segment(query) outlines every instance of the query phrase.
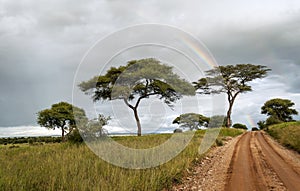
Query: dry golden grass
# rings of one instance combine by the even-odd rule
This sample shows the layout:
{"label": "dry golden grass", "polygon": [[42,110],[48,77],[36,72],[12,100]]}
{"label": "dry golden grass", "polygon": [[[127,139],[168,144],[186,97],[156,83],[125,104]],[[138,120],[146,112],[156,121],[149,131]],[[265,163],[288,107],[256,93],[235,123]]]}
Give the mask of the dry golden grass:
{"label": "dry golden grass", "polygon": [[[204,157],[198,154],[198,148],[205,131],[198,131],[186,149],[176,157],[170,161],[160,166],[154,168],[139,170],[126,169],[114,166],[102,160],[93,153],[85,144],[79,145],[73,145],[65,143],[61,144],[49,144],[33,146],[25,145],[14,148],[9,148],[9,145],[0,147],[0,190],[16,190],[20,191],[41,190],[72,190],[76,191],[85,190],[113,191],[132,190],[160,190],[170,188],[173,183],[180,182],[186,169],[192,167],[196,159]],[[151,135],[139,137],[121,137],[115,138],[119,142],[125,145],[135,148],[145,148],[157,145],[168,139],[171,135]],[[226,136],[235,136],[242,133],[242,131],[225,129],[221,131],[221,135]]]}

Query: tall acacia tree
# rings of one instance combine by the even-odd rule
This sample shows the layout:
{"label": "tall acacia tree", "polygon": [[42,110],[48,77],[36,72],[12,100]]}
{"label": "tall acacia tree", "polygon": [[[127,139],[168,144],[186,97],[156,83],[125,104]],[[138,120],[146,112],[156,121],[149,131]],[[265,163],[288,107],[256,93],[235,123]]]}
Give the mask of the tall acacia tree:
{"label": "tall acacia tree", "polygon": [[233,65],[219,66],[213,69],[206,71],[207,77],[199,79],[197,82],[194,82],[195,88],[199,91],[196,93],[205,94],[215,94],[226,93],[229,106],[227,112],[227,122],[226,126],[229,127],[231,126],[231,116],[233,105],[237,97],[241,93],[245,93],[253,90],[248,83],[254,80],[266,77],[268,71],[271,71],[266,66],[249,64],[236,64],[238,65]]}
{"label": "tall acacia tree", "polygon": [[172,67],[168,66],[153,58],[146,58],[148,59],[135,60],[129,61],[126,66],[112,67],[107,71],[105,75],[96,76],[85,82],[79,84],[80,89],[87,94],[92,94],[93,101],[106,100],[114,100],[121,99],[133,111],[137,126],[137,135],[141,137],[141,125],[138,113],[138,107],[140,104],[141,100],[154,96],[164,101],[168,106],[172,107],[174,102],[180,99],[184,95],[195,95],[195,88],[188,82],[180,77],[172,71]]}
{"label": "tall acacia tree", "polygon": [[[37,122],[40,126],[45,127],[49,129],[60,129],[62,133],[62,141],[66,140],[65,139],[65,133],[69,132],[70,131],[74,128],[76,127],[76,121],[87,122],[88,118],[87,118],[83,109],[74,106],[66,102],[61,102],[56,104],[55,105],[54,103],[50,109],[46,109],[39,112],[38,113]],[[76,116],[76,120],[75,122],[75,118]]]}

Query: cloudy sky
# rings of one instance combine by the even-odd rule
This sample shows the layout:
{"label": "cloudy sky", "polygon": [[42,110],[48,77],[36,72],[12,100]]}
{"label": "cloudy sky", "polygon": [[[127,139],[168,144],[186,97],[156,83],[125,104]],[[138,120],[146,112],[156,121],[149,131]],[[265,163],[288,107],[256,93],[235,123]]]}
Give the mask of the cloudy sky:
{"label": "cloudy sky", "polygon": [[[300,78],[298,74],[300,70],[300,2],[296,0],[272,0],[258,1],[226,0],[222,1],[210,0],[194,0],[184,1],[166,0],[162,1],[154,0],[145,1],[131,0],[95,0],[89,1],[79,0],[75,1],[67,0],[38,1],[30,0],[0,0],[0,88],[0,136],[6,136],[27,134],[46,133],[36,128],[36,112],[49,107],[53,104],[60,101],[72,102],[73,83],[77,67],[88,50],[100,39],[125,27],[148,23],[154,23],[173,26],[181,29],[193,35],[203,42],[213,55],[219,65],[243,63],[249,63],[265,65],[273,70],[267,78],[252,83],[254,91],[240,96],[234,107],[233,116],[233,121],[245,123],[249,126],[266,117],[260,114],[260,107],[269,99],[277,97],[288,98],[295,102],[295,107],[300,112]],[[29,133],[24,131],[30,129]]]}

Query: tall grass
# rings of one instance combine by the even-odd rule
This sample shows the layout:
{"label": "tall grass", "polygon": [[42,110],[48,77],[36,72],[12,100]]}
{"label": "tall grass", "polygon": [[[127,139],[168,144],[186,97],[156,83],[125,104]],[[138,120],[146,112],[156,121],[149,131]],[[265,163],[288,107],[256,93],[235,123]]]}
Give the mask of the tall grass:
{"label": "tall grass", "polygon": [[267,132],[273,137],[280,143],[285,146],[294,150],[295,150],[300,153],[300,123],[299,121],[297,122],[293,122],[283,123],[276,125],[270,126]]}
{"label": "tall grass", "polygon": [[[170,161],[160,166],[153,168],[141,170],[136,170],[126,169],[114,166],[102,160],[98,157],[85,145],[71,145],[66,143],[60,144],[50,144],[33,146],[23,145],[17,148],[9,148],[8,145],[0,147],[0,190],[16,190],[20,191],[43,190],[95,190],[108,191],[137,190],[160,190],[170,188],[174,182],[180,182],[184,172],[194,164],[197,157],[199,159],[204,156],[198,154],[198,148],[205,131],[198,131],[186,149],[176,157]],[[171,135],[150,135],[139,137],[123,137],[113,138],[122,144],[136,148],[148,148],[159,144],[168,139]],[[237,130],[224,130],[229,134],[235,135],[238,133],[230,133]]]}

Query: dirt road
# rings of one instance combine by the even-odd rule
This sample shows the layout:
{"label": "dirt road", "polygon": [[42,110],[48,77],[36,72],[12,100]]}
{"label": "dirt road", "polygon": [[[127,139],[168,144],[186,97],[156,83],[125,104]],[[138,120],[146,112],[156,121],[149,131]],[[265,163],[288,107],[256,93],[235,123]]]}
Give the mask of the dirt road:
{"label": "dirt road", "polygon": [[174,190],[215,190],[236,191],[275,190],[283,190],[300,191],[300,155],[284,148],[274,141],[267,135],[262,132],[248,132],[234,139],[224,146],[216,148],[205,160],[200,163],[181,185],[174,187]]}

